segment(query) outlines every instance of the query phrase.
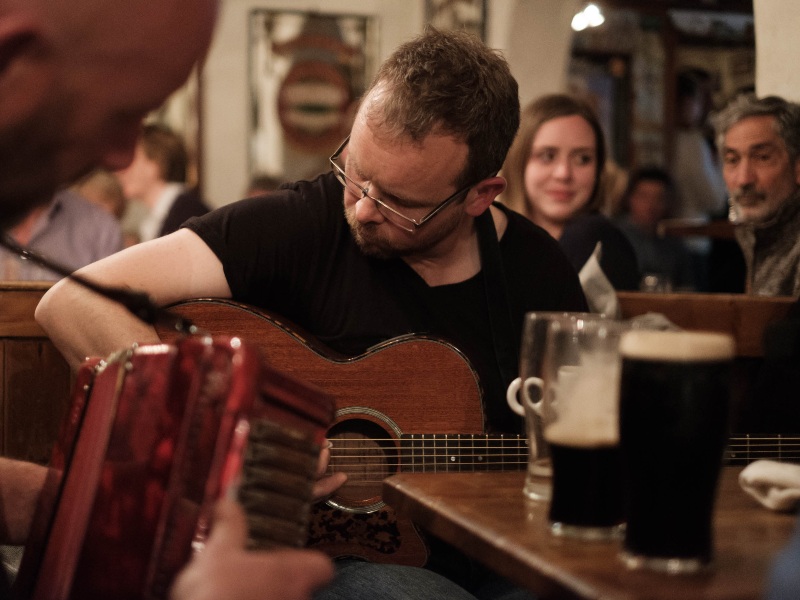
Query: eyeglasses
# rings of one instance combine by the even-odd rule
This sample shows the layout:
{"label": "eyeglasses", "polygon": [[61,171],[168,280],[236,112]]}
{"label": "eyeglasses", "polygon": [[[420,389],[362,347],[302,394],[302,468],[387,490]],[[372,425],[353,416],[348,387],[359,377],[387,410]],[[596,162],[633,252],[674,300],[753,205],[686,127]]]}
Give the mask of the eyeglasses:
{"label": "eyeglasses", "polygon": [[383,217],[396,226],[408,232],[413,232],[431,219],[442,210],[461,196],[465,195],[475,184],[471,184],[457,191],[440,203],[421,219],[416,219],[403,215],[384,201],[369,194],[369,188],[359,184],[349,177],[337,162],[349,141],[349,135],[329,159],[333,171],[336,177],[348,191],[360,199],[369,198],[375,203],[377,209]]}

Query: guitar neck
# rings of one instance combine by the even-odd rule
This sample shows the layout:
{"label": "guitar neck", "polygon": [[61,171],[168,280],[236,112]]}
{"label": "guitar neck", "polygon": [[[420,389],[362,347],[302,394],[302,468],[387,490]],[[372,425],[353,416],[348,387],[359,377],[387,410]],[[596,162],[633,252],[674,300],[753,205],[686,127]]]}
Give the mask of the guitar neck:
{"label": "guitar neck", "polygon": [[457,472],[523,470],[527,465],[528,456],[527,439],[521,435],[503,434],[407,434],[400,437],[400,467],[402,471],[413,472]]}
{"label": "guitar neck", "polygon": [[800,434],[747,434],[745,435],[736,435],[730,438],[724,457],[726,464],[735,465],[744,465],[760,459],[800,463]]}
{"label": "guitar neck", "polygon": [[[404,472],[458,472],[523,470],[526,466],[528,458],[527,439],[519,435],[505,434],[483,435],[459,434],[406,434],[401,436],[399,448],[399,467]],[[725,463],[731,465],[745,465],[760,459],[800,463],[800,436],[793,434],[746,434],[731,437],[724,456]]]}

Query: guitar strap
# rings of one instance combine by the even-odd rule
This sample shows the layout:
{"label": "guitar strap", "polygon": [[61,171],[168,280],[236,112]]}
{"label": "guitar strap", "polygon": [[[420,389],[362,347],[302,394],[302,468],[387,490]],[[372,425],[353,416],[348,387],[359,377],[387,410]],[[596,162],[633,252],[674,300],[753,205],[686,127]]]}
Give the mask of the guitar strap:
{"label": "guitar strap", "polygon": [[508,386],[515,377],[519,358],[519,334],[513,326],[508,295],[507,281],[504,272],[496,230],[491,210],[488,209],[476,219],[479,248],[491,331],[497,364],[504,385]]}

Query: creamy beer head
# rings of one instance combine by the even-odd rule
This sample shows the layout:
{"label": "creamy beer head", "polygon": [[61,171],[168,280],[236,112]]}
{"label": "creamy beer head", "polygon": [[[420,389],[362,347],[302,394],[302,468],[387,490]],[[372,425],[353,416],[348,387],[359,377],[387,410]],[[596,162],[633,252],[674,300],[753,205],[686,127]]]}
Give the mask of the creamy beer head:
{"label": "creamy beer head", "polygon": [[683,362],[714,362],[731,360],[735,355],[735,346],[733,338],[726,334],[709,332],[685,331],[661,331],[633,330],[624,333],[620,342],[620,353],[625,358],[648,361]]}

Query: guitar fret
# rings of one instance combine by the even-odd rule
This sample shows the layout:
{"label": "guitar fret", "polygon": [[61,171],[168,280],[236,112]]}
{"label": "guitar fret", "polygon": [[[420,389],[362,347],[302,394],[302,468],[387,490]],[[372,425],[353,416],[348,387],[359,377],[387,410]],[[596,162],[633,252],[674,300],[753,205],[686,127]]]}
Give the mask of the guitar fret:
{"label": "guitar fret", "polygon": [[[519,435],[433,434],[404,434],[400,438],[399,466],[400,470],[411,472],[460,472],[490,470],[517,470],[526,468],[528,455],[525,438]],[[358,464],[363,464],[371,457],[352,455],[352,460],[358,459]],[[338,464],[342,465],[341,458]]]}
{"label": "guitar fret", "polygon": [[726,464],[739,465],[745,465],[756,460],[765,459],[783,462],[800,462],[800,437],[793,434],[746,434],[742,436],[735,436],[731,438],[725,452],[724,459]]}

